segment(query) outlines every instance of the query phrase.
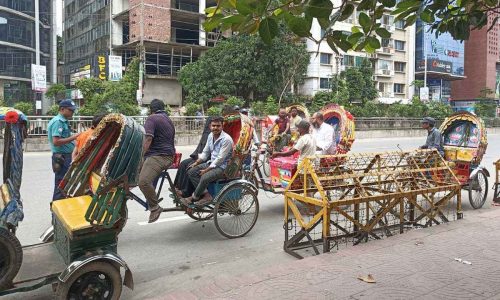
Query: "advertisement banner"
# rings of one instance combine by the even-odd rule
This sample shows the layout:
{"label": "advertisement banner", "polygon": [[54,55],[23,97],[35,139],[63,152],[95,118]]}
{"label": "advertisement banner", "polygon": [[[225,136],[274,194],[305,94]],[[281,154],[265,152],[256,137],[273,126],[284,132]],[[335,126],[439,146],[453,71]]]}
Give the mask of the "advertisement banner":
{"label": "advertisement banner", "polygon": [[108,58],[108,65],[109,65],[108,69],[109,77],[108,79],[111,81],[118,81],[122,79],[122,57],[120,56],[111,56],[111,54]]}
{"label": "advertisement banner", "polygon": [[101,55],[97,55],[96,58],[96,62],[94,70],[94,76],[102,80],[107,80],[107,56],[103,54]]}
{"label": "advertisement banner", "polygon": [[41,92],[45,91],[47,89],[46,78],[46,66],[32,64],[31,67],[31,74],[32,90],[36,91]]}
{"label": "advertisement banner", "polygon": [[91,74],[90,73],[90,65],[85,65],[85,66],[78,69],[77,72],[71,74],[70,77],[70,86],[74,86],[76,82],[77,81],[84,78],[90,78]]}

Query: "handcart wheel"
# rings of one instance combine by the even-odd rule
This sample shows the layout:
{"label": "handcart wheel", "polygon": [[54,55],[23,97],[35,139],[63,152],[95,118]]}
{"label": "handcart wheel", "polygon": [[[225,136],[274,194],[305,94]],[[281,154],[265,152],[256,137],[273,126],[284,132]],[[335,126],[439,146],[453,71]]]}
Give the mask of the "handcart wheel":
{"label": "handcart wheel", "polygon": [[89,263],[76,271],[65,283],[59,283],[56,294],[56,299],[60,300],[73,299],[85,299],[92,300],[96,299],[109,300],[116,300],[120,299],[122,288],[122,278],[119,270],[109,262],[101,261],[95,261]]}
{"label": "handcart wheel", "polygon": [[187,209],[186,212],[187,215],[193,219],[197,221],[204,221],[212,219],[214,215],[212,212],[196,211],[195,211],[191,209]]}
{"label": "handcart wheel", "polygon": [[21,245],[18,239],[14,235],[4,228],[0,228],[0,291],[7,288],[11,285],[12,281],[17,274],[21,266],[23,258],[23,254]]}
{"label": "handcart wheel", "polygon": [[468,192],[469,196],[469,200],[471,205],[474,209],[478,209],[482,207],[487,199],[488,189],[488,182],[487,177],[484,171],[480,170],[472,180],[469,184]]}
{"label": "handcart wheel", "polygon": [[223,189],[216,199],[216,203],[214,209],[214,222],[217,229],[222,235],[228,238],[237,238],[246,235],[254,226],[257,220],[259,211],[259,205],[256,193],[249,187],[242,183],[236,182]]}

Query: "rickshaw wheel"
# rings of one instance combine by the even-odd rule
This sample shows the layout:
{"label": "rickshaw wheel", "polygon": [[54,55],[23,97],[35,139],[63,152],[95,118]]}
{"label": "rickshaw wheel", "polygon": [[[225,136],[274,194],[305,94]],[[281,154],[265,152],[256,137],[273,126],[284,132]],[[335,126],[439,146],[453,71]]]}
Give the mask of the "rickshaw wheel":
{"label": "rickshaw wheel", "polygon": [[236,183],[223,190],[221,194],[217,196],[217,201],[214,208],[214,222],[217,229],[222,235],[228,238],[236,238],[245,236],[255,225],[258,217],[259,209],[259,205],[257,196],[251,189],[240,183]]}
{"label": "rickshaw wheel", "polygon": [[487,198],[488,190],[488,182],[487,177],[483,170],[479,170],[474,179],[469,183],[468,191],[470,204],[475,209],[481,208],[484,204]]}
{"label": "rickshaw wheel", "polygon": [[100,261],[95,261],[87,264],[78,270],[64,283],[59,283],[56,293],[56,299],[61,300],[71,299],[78,300],[83,299],[94,300],[116,300],[120,299],[122,288],[122,278],[119,270],[115,266],[108,262]]}
{"label": "rickshaw wheel", "polygon": [[214,214],[210,212],[194,211],[191,209],[187,209],[186,212],[187,215],[191,218],[197,221],[204,221],[209,220],[213,218]]}
{"label": "rickshaw wheel", "polygon": [[12,284],[12,281],[17,274],[21,266],[23,258],[22,246],[16,236],[11,233],[7,230],[3,228],[0,228],[0,290],[7,288]]}

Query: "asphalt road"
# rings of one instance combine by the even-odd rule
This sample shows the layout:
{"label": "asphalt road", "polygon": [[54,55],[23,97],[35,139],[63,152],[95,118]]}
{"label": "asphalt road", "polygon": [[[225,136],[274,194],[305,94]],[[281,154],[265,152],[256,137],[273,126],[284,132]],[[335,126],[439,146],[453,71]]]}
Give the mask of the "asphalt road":
{"label": "asphalt road", "polygon": [[[228,276],[236,275],[296,259],[282,251],[284,235],[282,227],[283,209],[283,196],[260,191],[259,195],[260,209],[258,222],[252,231],[244,238],[229,240],[221,236],[215,228],[212,221],[200,222],[192,221],[188,216],[177,212],[162,215],[157,223],[147,224],[148,214],[138,203],[128,203],[129,219],[124,231],[120,235],[118,252],[125,260],[133,272],[135,284],[134,292],[124,288],[123,299],[141,299],[159,296],[185,286],[201,285],[213,275],[222,273]],[[50,167],[50,153],[26,153],[22,188],[21,192],[24,200],[25,218],[18,229],[18,236],[22,244],[26,245],[39,242],[38,237],[51,223],[49,207],[53,186],[53,174]],[[418,138],[365,139],[355,141],[352,152],[377,152],[389,150],[398,150],[397,145],[406,150],[414,149],[424,142],[425,137]],[[500,157],[500,135],[491,134],[487,151],[482,163],[493,173],[493,162]],[[47,299],[53,294],[49,286],[32,292],[6,297],[4,299]],[[185,158],[195,147],[178,147]],[[464,196],[463,208],[465,215],[472,209]],[[164,206],[170,201],[166,189],[163,190]],[[488,202],[483,209],[489,209],[493,191],[489,190]],[[494,179],[490,177],[490,187]]]}

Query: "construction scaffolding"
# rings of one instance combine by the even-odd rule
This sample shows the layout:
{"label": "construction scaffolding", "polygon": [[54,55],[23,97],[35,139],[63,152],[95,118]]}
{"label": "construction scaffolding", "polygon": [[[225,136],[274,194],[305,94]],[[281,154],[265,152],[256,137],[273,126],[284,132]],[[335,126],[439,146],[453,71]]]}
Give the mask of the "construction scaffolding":
{"label": "construction scaffolding", "polygon": [[168,44],[162,45],[159,44],[155,47],[147,46],[145,53],[145,71],[147,76],[162,76],[175,78],[178,74],[179,70],[186,64],[196,61],[200,54],[199,46],[177,46]]}
{"label": "construction scaffolding", "polygon": [[284,224],[285,234],[284,251],[300,259],[312,249],[314,253],[327,252],[342,245],[356,244],[404,232],[412,228],[426,227],[461,218],[461,185],[444,160],[436,151],[426,150],[419,150],[411,152],[360,153],[331,156],[320,156],[307,158],[302,162],[285,193],[285,213]]}

